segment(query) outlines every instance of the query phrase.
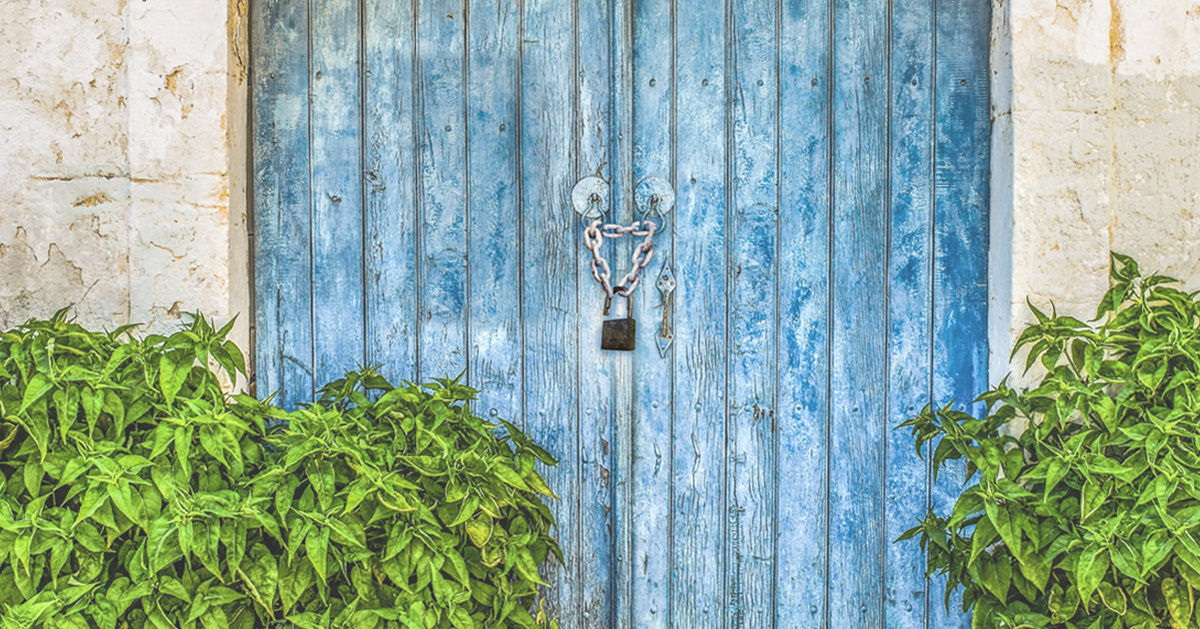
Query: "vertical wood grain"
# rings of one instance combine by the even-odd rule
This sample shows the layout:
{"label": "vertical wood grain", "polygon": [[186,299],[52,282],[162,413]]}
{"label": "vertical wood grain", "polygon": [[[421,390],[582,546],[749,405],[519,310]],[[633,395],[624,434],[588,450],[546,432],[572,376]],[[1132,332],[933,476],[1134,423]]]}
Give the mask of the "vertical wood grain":
{"label": "vertical wood grain", "polygon": [[416,267],[416,241],[417,221],[415,179],[417,157],[414,145],[414,0],[364,0],[365,88],[364,154],[365,162],[365,239],[364,273],[366,362],[381,367],[381,373],[395,383],[415,377],[417,312]]}
{"label": "vertical wood grain", "polygon": [[831,0],[786,0],[782,5],[780,29],[780,157],[779,326],[778,333],[779,370],[776,417],[778,448],[777,477],[777,546],[776,627],[826,627],[827,480],[828,446],[830,212],[831,56],[830,46],[813,43],[829,41]]}
{"label": "vertical wood grain", "polygon": [[357,0],[312,0],[311,127],[311,144],[313,283],[313,332],[315,375],[317,386],[335,379],[364,363],[363,242],[362,115],[359,13]]}
{"label": "vertical wood grain", "polygon": [[770,628],[774,622],[775,447],[777,270],[778,236],[778,183],[777,176],[778,88],[776,8],[775,0],[733,0],[730,93],[732,117],[731,169],[732,181],[728,272],[730,288],[729,392],[727,510],[727,628]]}
{"label": "vertical wood grain", "polygon": [[887,4],[885,0],[836,0],[834,21],[834,179],[832,293],[833,304],[830,407],[831,417],[830,466],[829,596],[829,623],[833,626],[881,627],[883,622],[880,603],[885,545],[883,521],[883,445],[885,426],[886,321],[887,149]]}
{"label": "vertical wood grain", "polygon": [[721,627],[725,608],[725,486],[727,301],[726,240],[728,234],[727,189],[726,47],[728,40],[725,3],[708,0],[676,0],[676,83],[678,110],[676,137],[676,207],[670,218],[674,223],[677,288],[674,297],[674,425],[672,438],[673,534],[671,609],[675,628]]}
{"label": "vertical wood grain", "polygon": [[574,629],[579,626],[578,537],[577,521],[579,496],[578,457],[577,287],[575,282],[579,243],[576,234],[578,216],[571,207],[574,92],[574,18],[572,8],[554,0],[525,0],[521,51],[522,220],[523,310],[525,422],[530,433],[564,463],[548,471],[547,480],[562,499],[550,505],[559,523],[557,535],[565,554],[566,567],[552,563],[548,568],[548,613],[559,616],[562,629]]}
{"label": "vertical wood grain", "polygon": [[897,425],[915,414],[929,401],[931,332],[933,152],[933,13],[931,0],[894,0],[892,14],[890,89],[891,108],[889,170],[891,209],[888,250],[888,429],[884,435],[887,456],[885,541],[887,548],[884,588],[885,626],[898,629],[917,629],[926,627],[926,602],[929,596],[925,571],[926,556],[915,542],[890,543],[925,516],[928,498],[928,463],[916,453],[910,430],[894,430]]}
{"label": "vertical wood grain", "polygon": [[[613,498],[614,546],[612,573],[614,592],[614,626],[618,629],[638,629],[634,614],[633,575],[637,569],[633,553],[634,524],[633,501],[634,476],[633,455],[632,387],[627,386],[634,374],[631,360],[614,360],[614,399]],[[634,175],[633,170],[633,122],[634,100],[633,10],[636,0],[610,0],[612,4],[609,23],[611,35],[610,51],[613,71],[611,82],[612,131],[610,135],[610,154],[612,159],[611,202],[611,216],[624,225],[633,220]]]}
{"label": "vertical wood grain", "polygon": [[467,222],[466,127],[464,115],[464,45],[466,20],[464,0],[423,0],[418,2],[417,40],[420,126],[417,143],[420,154],[418,249],[419,271],[418,376],[423,379],[458,375],[467,367],[467,243],[464,237]]}
{"label": "vertical wood grain", "polygon": [[[892,429],[930,399],[966,406],[986,384],[988,103],[987,60],[989,6],[980,0],[420,0],[270,0],[252,5],[256,320],[259,394],[291,404],[310,399],[313,387],[364,361],[383,364],[392,380],[468,372],[483,414],[516,419],[563,461],[546,475],[562,500],[552,504],[568,565],[551,565],[548,610],[565,627],[967,627],[968,616],[941,606],[942,580],[927,584],[916,543],[891,544],[931,504],[944,513],[961,491],[962,471],[947,471],[934,486],[906,431]],[[593,174],[611,181],[610,219],[631,222],[634,185],[646,175],[671,180],[679,197],[635,300],[639,349],[632,356],[598,350],[601,302],[569,195],[574,182]],[[660,359],[654,341],[663,315],[654,281],[667,261],[676,273],[673,355]],[[606,248],[615,276],[627,272],[631,241]]]}
{"label": "vertical wood grain", "polygon": [[465,131],[468,144],[470,214],[468,226],[470,363],[469,384],[480,391],[477,410],[489,418],[519,419],[521,412],[521,380],[522,376],[520,287],[521,283],[520,234],[518,86],[519,7],[509,0],[471,0],[469,5],[467,118]]}
{"label": "vertical wood grain", "polygon": [[[614,538],[612,473],[613,465],[615,366],[620,357],[599,349],[599,332],[602,324],[603,292],[592,276],[590,269],[592,255],[586,247],[578,246],[575,271],[579,311],[576,336],[579,356],[579,454],[578,458],[579,510],[575,525],[579,532],[579,560],[576,566],[580,590],[579,627],[609,629],[613,626],[613,596]],[[574,181],[593,175],[611,182],[614,172],[610,155],[612,75],[611,61],[610,0],[578,0],[574,29],[576,65],[575,167]],[[581,241],[585,220],[572,214],[575,225],[571,235],[577,243]],[[615,219],[612,205],[605,208],[608,218]],[[609,245],[605,254],[612,260],[612,249]]]}
{"label": "vertical wood grain", "polygon": [[[655,255],[634,295],[632,315],[639,321],[636,353],[631,358],[634,364],[633,393],[633,506],[634,520],[632,592],[636,627],[649,629],[669,627],[670,561],[671,447],[671,381],[670,358],[660,358],[655,340],[663,316],[655,284],[657,272],[672,260],[669,226],[658,220],[660,233],[654,238]],[[633,144],[633,171],[635,184],[647,177],[658,177],[671,182],[673,69],[672,58],[672,0],[645,0],[634,3]],[[619,278],[629,271],[629,254],[635,241],[620,247],[613,274]],[[624,311],[624,300],[614,300],[614,316]],[[635,208],[635,220],[642,220],[641,208]]]}
{"label": "vertical wood grain", "polygon": [[312,352],[312,266],[309,160],[309,8],[306,0],[282,0],[252,4],[253,73],[254,265],[255,270],[256,392],[262,399],[277,393],[276,401],[288,407],[311,399],[313,387]]}
{"label": "vertical wood grain", "polygon": [[[988,59],[990,4],[982,0],[936,0],[936,127],[933,334],[933,400],[939,404],[954,402],[957,408],[979,413],[982,409],[971,401],[987,386],[987,286],[989,135],[990,129]],[[930,597],[930,627],[968,627],[970,618],[958,610],[962,597],[955,596],[948,611],[942,603],[943,579],[938,579],[930,588],[939,595]],[[949,513],[966,477],[961,467],[947,467],[932,488],[932,506],[940,513]]]}

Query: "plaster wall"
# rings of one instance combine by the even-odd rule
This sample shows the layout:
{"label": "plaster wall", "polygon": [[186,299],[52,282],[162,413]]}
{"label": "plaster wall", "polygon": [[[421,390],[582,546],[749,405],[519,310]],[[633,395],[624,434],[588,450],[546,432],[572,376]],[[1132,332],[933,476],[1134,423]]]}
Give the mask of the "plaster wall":
{"label": "plaster wall", "polygon": [[993,24],[993,118],[991,372],[994,381],[1009,371],[1008,350],[1022,327],[1032,320],[1024,298],[1045,309],[1053,303],[1061,312],[1089,320],[1108,285],[1108,252],[1112,250],[1137,257],[1144,271],[1160,271],[1183,280],[1193,290],[1200,285],[1200,0],[995,0]]}
{"label": "plaster wall", "polygon": [[[198,310],[222,320],[249,309],[245,192],[246,84],[245,0],[138,1],[116,0],[0,0],[0,223],[0,330],[71,304],[79,320],[91,326],[111,328],[127,322],[141,322],[154,331],[173,328],[183,313]],[[234,332],[245,346],[249,326],[246,317]]]}

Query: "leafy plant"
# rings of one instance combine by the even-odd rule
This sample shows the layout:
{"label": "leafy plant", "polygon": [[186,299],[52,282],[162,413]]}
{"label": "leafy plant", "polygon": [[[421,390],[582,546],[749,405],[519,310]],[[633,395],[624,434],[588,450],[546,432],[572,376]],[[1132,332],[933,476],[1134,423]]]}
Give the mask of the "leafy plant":
{"label": "leafy plant", "polygon": [[[962,587],[964,607],[974,608],[974,627],[1189,628],[1198,626],[1197,596],[1200,591],[1200,357],[1200,302],[1163,275],[1141,276],[1133,259],[1113,254],[1110,291],[1102,299],[1094,325],[1032,308],[1037,322],[1022,333],[1013,352],[1028,347],[1026,370],[1038,363],[1047,371],[1038,386],[1028,391],[1013,390],[1006,381],[979,397],[988,410],[982,420],[948,408],[929,408],[903,425],[913,428],[919,451],[934,440],[933,467],[964,459],[971,480],[947,518],[932,513],[900,539],[918,537],[928,553],[928,570],[947,574],[946,602],[954,589]],[[1022,433],[1006,429],[1014,420],[1029,423]]]}
{"label": "leafy plant", "polygon": [[4,434],[0,446],[0,628],[11,629],[39,626],[74,628],[93,627],[194,625],[199,613],[211,607],[207,619],[221,619],[221,606],[228,604],[231,626],[252,626],[253,615],[245,604],[239,614],[235,601],[246,598],[232,587],[246,544],[270,518],[238,483],[261,458],[262,421],[236,417],[227,412],[218,376],[208,368],[210,359],[234,378],[245,370],[242,355],[225,337],[232,323],[217,331],[201,316],[171,336],[132,337],[127,327],[108,334],[92,333],[67,320],[65,310],[46,321],[35,321],[0,336],[0,413]]}
{"label": "leafy plant", "polygon": [[47,321],[32,321],[0,336],[0,629],[248,628],[259,627],[422,629],[553,626],[527,611],[537,593],[539,563],[559,549],[548,533],[554,521],[538,495],[553,496],[534,466],[555,461],[508,422],[503,435],[468,409],[475,392],[453,380],[394,388],[369,368],[323,387],[318,402],[290,413],[243,395],[226,395],[216,369],[232,380],[245,373],[243,354],[225,337],[233,323],[217,330],[201,316],[173,335],[136,338],[127,327],[102,335],[70,322],[64,310]]}
{"label": "leafy plant", "polygon": [[477,393],[455,380],[439,380],[432,385],[393,387],[372,369],[349,374],[321,389],[318,402],[289,416],[287,425],[267,439],[275,452],[270,465],[253,483],[255,496],[272,496],[286,542],[275,564],[265,559],[257,599],[303,629],[329,626],[330,620],[356,627],[374,627],[382,620],[395,621],[410,629],[544,626],[527,611],[543,582],[536,568],[550,552],[562,556],[549,531],[554,519],[538,495],[554,496],[535,468],[536,461],[554,465],[555,461],[512,424],[501,421],[506,436],[497,438],[495,426],[474,415],[467,404]]}

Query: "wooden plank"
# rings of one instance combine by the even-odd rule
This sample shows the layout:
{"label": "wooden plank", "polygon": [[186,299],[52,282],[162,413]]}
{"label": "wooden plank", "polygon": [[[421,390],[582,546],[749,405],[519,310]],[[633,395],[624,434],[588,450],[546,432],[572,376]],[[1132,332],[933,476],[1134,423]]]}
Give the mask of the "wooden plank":
{"label": "wooden plank", "polygon": [[886,352],[887,116],[887,0],[836,0],[834,21],[834,180],[832,294],[833,306],[830,401],[831,427],[830,440],[829,623],[835,626],[883,627],[880,596],[883,579],[883,555],[885,551],[883,498]]}
{"label": "wooden plank", "polygon": [[[613,69],[611,102],[613,114],[610,141],[612,161],[611,200],[611,215],[624,225],[633,220],[632,198],[634,193],[633,152],[633,6],[636,0],[611,0],[610,26],[611,38],[610,51]],[[633,429],[632,422],[633,392],[630,386],[616,386],[614,393],[613,504],[614,542],[613,564],[614,596],[614,626],[618,629],[636,629],[632,581],[637,568],[633,554]],[[627,383],[633,376],[633,366],[629,361],[615,360],[615,383]]]}
{"label": "wooden plank", "polygon": [[574,13],[555,0],[525,0],[521,39],[522,253],[522,313],[525,365],[524,380],[525,422],[530,433],[564,463],[547,472],[547,480],[562,499],[550,505],[561,525],[557,530],[568,568],[552,563],[548,569],[547,613],[559,617],[562,629],[578,628],[579,587],[578,573],[572,568],[580,563],[577,521],[580,490],[575,462],[579,458],[577,333],[578,313],[576,277],[578,255],[577,216],[571,207],[574,92]]}
{"label": "wooden plank", "polygon": [[727,295],[727,167],[726,48],[729,37],[724,3],[707,0],[677,0],[676,13],[677,124],[675,161],[677,202],[670,218],[674,225],[677,287],[673,298],[674,320],[674,417],[671,454],[673,495],[671,609],[673,626],[683,628],[722,627],[725,603],[725,494]]}
{"label": "wooden plank", "polygon": [[[982,0],[936,0],[936,121],[934,285],[934,346],[933,399],[940,404],[951,402],[978,414],[983,409],[971,403],[987,384],[987,285],[989,140],[990,133],[988,56],[990,4]],[[949,611],[940,602],[945,583],[940,579],[931,585],[930,618],[930,627],[969,627],[969,617],[956,609],[962,600],[956,596]],[[932,491],[932,506],[941,513],[948,513],[961,490],[965,475],[961,468],[942,472]]]}
{"label": "wooden plank", "polygon": [[472,0],[468,9],[468,103],[467,132],[470,211],[469,226],[470,304],[469,308],[470,352],[469,383],[481,391],[476,407],[487,416],[513,420],[521,417],[521,381],[522,373],[520,288],[521,280],[519,227],[520,223],[518,132],[518,29],[520,17],[518,6],[509,0]]}
{"label": "wooden plank", "polygon": [[732,188],[728,270],[730,290],[728,373],[728,482],[727,584],[726,627],[770,628],[774,624],[775,466],[776,358],[778,218],[778,117],[777,14],[774,0],[733,0],[730,100],[732,128],[731,161]]}
{"label": "wooden plank", "polygon": [[[655,338],[663,319],[654,277],[671,259],[671,239],[669,231],[662,231],[654,239],[655,255],[632,299],[633,316],[640,323],[633,367],[632,448],[633,571],[631,588],[635,627],[651,629],[669,627],[671,488],[671,362],[659,356]],[[635,183],[652,176],[672,181],[672,79],[672,0],[645,0],[634,3],[633,30],[633,171]],[[622,242],[615,259],[614,274],[619,279],[629,270],[630,254],[636,241]],[[613,315],[620,316],[627,305],[615,299]],[[642,220],[641,208],[634,208],[635,220]]]}
{"label": "wooden plank", "polygon": [[927,581],[925,577],[925,555],[916,542],[890,543],[924,517],[928,502],[928,462],[917,455],[910,430],[894,430],[897,425],[918,412],[929,401],[931,336],[933,149],[933,12],[930,0],[895,0],[892,8],[890,166],[889,170],[891,211],[888,250],[888,429],[886,433],[886,513],[884,540],[887,544],[884,589],[884,626],[899,629],[923,629],[926,625]]}
{"label": "wooden plank", "polygon": [[[579,560],[576,566],[580,591],[579,627],[599,629],[611,629],[613,625],[613,560],[614,540],[612,468],[612,446],[616,421],[614,405],[616,355],[599,349],[599,332],[602,320],[603,292],[590,273],[591,253],[584,247],[578,247],[575,268],[579,309],[577,339],[579,358],[579,454],[578,458],[579,506],[576,524],[579,530]],[[594,175],[611,182],[614,171],[611,165],[610,145],[613,128],[611,116],[611,29],[609,0],[578,0],[575,24],[575,51],[577,63],[575,138],[575,180]],[[585,220],[573,216],[576,226],[571,235],[579,242]],[[608,216],[614,218],[612,205],[607,208]],[[612,259],[612,246],[605,255]]]}
{"label": "wooden plank", "polygon": [[253,3],[251,9],[252,35],[255,45],[252,50],[254,155],[255,362],[256,392],[262,399],[277,393],[277,401],[288,407],[312,397],[312,328],[311,222],[309,166],[309,88],[308,3],[304,0]]}
{"label": "wooden plank", "polygon": [[416,230],[417,223],[415,177],[417,170],[414,129],[414,13],[412,3],[393,0],[364,0],[366,67],[364,141],[366,207],[365,212],[366,249],[364,257],[366,352],[367,364],[381,365],[383,374],[393,382],[415,378],[416,366],[417,293],[416,288]]}
{"label": "wooden plank", "polygon": [[418,304],[418,374],[421,379],[458,375],[467,367],[467,244],[464,236],[468,214],[466,190],[466,128],[464,110],[464,38],[466,23],[463,0],[427,0],[418,3],[417,37],[420,123],[418,144],[420,153],[418,256],[419,297]]}
{"label": "wooden plank", "polygon": [[357,0],[312,0],[311,99],[311,146],[313,281],[313,332],[315,379],[318,387],[359,366],[364,360],[363,210],[361,146],[362,132],[359,11]]}
{"label": "wooden plank", "polygon": [[831,0],[789,0],[783,3],[780,27],[780,193],[779,290],[777,450],[776,627],[823,627],[826,615],[828,414],[830,221],[831,47],[814,43],[829,40]]}

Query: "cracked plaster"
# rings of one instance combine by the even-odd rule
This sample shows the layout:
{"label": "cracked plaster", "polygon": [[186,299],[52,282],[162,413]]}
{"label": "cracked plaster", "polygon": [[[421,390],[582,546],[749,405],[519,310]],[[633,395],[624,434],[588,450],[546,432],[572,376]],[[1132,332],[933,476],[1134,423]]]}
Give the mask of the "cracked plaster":
{"label": "cracked plaster", "polygon": [[[71,304],[81,322],[104,329],[139,321],[152,331],[171,330],[185,312],[199,310],[220,320],[250,310],[245,215],[245,0],[190,0],[186,2],[128,2],[124,0],[0,0],[0,173],[0,298],[0,329]],[[235,327],[236,341],[247,347],[248,323]]]}
{"label": "cracked plaster", "polygon": [[1042,307],[1056,306],[1060,312],[1089,320],[1108,285],[1108,251],[1113,250],[1137,257],[1144,271],[1160,271],[1179,278],[1192,290],[1200,286],[1200,173],[1200,0],[996,0],[993,11],[993,117],[991,374],[994,381],[1009,371],[1008,351],[1021,328],[1032,320],[1024,299]]}

